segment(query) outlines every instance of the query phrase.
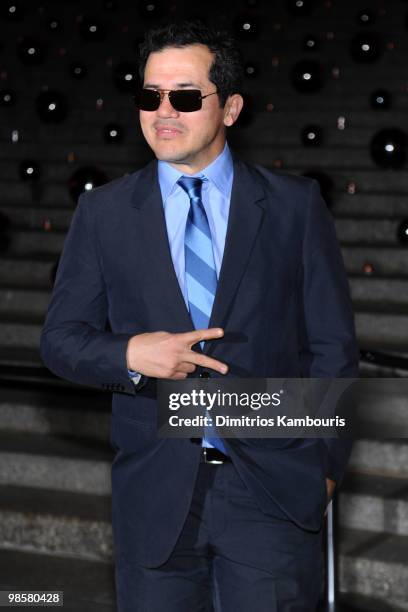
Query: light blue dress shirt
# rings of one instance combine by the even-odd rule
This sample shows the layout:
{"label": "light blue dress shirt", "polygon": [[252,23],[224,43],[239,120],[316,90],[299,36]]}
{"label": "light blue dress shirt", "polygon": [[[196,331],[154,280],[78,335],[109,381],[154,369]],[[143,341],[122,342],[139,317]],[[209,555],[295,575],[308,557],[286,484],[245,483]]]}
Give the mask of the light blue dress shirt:
{"label": "light blue dress shirt", "polygon": [[[202,189],[202,201],[208,220],[212,237],[215,266],[218,279],[221,266],[225,243],[233,177],[233,163],[229,148],[226,142],[223,152],[208,166],[199,172],[188,176],[204,178]],[[168,162],[158,161],[158,177],[161,191],[169,243],[174,267],[181,290],[188,309],[188,299],[186,291],[185,272],[184,237],[187,218],[190,206],[190,201],[187,193],[176,183],[183,173],[173,167]]]}
{"label": "light blue dress shirt", "polygon": [[[201,197],[206,212],[212,237],[214,258],[217,277],[218,279],[224,251],[233,179],[233,163],[231,153],[227,143],[225,143],[224,149],[216,159],[209,165],[196,174],[186,176],[203,178]],[[158,161],[158,176],[170,249],[175,272],[188,310],[188,299],[185,278],[184,236],[187,218],[190,206],[189,195],[176,183],[183,174],[166,162]],[[210,447],[213,446],[204,440],[203,445]]]}
{"label": "light blue dress shirt", "polygon": [[[233,178],[233,165],[231,153],[226,142],[222,152],[211,164],[197,173],[190,176],[203,178],[201,195],[204,208],[206,212],[212,237],[214,260],[218,280],[224,251]],[[176,182],[184,174],[166,162],[158,161],[158,177],[161,191],[169,243],[173,263],[176,274],[187,308],[188,308],[188,299],[185,278],[185,266],[184,237],[187,218],[190,207],[190,201],[188,195]],[[208,441],[203,439],[202,446],[213,447]]]}

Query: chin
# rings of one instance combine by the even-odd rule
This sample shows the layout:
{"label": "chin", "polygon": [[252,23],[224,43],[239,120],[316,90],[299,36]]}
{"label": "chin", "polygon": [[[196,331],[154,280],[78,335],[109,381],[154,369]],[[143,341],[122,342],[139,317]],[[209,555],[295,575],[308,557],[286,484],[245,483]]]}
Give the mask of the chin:
{"label": "chin", "polygon": [[158,147],[154,152],[158,160],[169,162],[178,163],[187,161],[189,156],[186,153],[168,150],[166,150],[162,147]]}

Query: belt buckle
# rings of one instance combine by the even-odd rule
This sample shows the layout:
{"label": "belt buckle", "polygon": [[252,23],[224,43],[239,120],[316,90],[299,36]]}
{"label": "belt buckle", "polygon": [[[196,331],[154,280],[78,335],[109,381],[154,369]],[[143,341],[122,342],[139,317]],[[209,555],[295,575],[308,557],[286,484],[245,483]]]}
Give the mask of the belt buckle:
{"label": "belt buckle", "polygon": [[212,464],[216,465],[220,465],[224,463],[224,461],[223,460],[211,459],[213,460],[207,459],[207,447],[203,447],[203,451],[204,463]]}

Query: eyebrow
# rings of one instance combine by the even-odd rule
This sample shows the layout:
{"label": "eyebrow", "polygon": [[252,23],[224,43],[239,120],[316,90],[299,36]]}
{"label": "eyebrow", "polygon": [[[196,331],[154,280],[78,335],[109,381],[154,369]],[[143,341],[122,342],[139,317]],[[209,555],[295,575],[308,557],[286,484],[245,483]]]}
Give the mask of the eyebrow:
{"label": "eyebrow", "polygon": [[[194,87],[199,88],[199,87],[196,83],[188,82],[181,82],[183,83],[178,83],[176,84],[176,88],[184,88],[193,86]],[[160,89],[160,85],[151,83],[147,83],[142,86],[145,88]]]}

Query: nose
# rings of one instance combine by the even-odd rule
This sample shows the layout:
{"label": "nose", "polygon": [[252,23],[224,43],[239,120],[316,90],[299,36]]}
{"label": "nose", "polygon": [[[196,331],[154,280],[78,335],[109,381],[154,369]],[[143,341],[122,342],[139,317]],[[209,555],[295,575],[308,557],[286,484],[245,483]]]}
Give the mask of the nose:
{"label": "nose", "polygon": [[161,92],[161,98],[160,105],[156,112],[158,116],[163,117],[174,117],[178,116],[178,112],[172,106],[170,102],[169,97],[167,92]]}

